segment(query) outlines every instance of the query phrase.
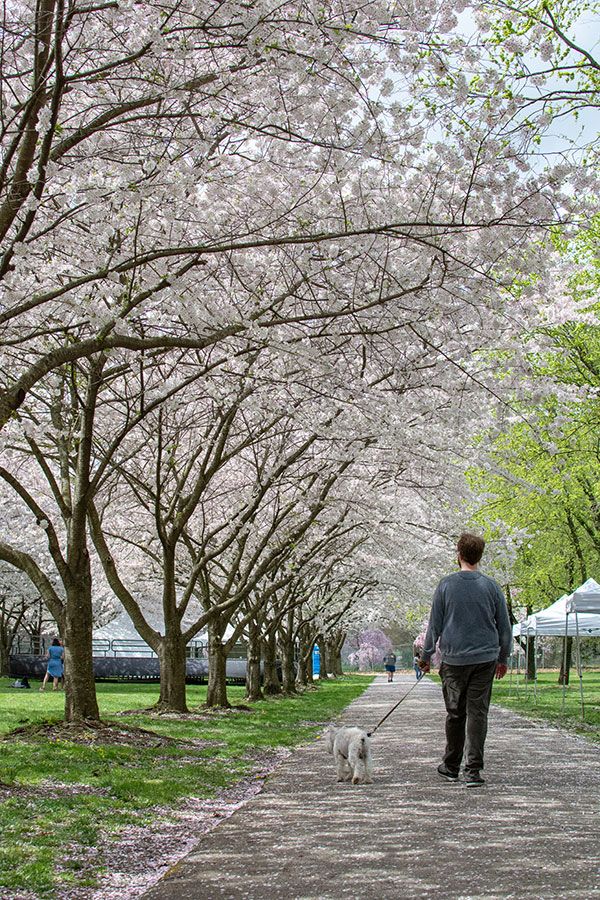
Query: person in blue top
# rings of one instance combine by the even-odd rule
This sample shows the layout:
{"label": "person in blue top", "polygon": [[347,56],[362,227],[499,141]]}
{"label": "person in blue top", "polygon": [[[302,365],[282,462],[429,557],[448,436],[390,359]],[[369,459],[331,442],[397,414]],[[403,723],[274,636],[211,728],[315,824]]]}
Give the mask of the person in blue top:
{"label": "person in blue top", "polygon": [[417,681],[420,681],[424,674],[420,666],[420,658],[418,654],[413,657],[413,667],[415,671]]}
{"label": "person in blue top", "polygon": [[43,692],[45,688],[46,684],[51,676],[53,679],[53,691],[59,690],[59,680],[63,678],[64,672],[64,650],[60,643],[59,639],[54,638],[48,652],[48,659],[47,670],[42,685],[39,690]]}

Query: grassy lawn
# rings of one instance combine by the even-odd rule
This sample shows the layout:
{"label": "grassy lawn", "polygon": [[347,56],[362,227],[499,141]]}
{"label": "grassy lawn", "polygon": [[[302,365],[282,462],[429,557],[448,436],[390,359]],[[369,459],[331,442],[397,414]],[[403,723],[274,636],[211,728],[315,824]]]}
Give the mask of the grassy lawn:
{"label": "grassy lawn", "polygon": [[[579,679],[576,672],[571,672],[570,683],[567,687],[564,714],[562,710],[562,686],[558,684],[558,671],[543,671],[538,673],[538,679],[536,693],[532,682],[526,686],[522,673],[517,681],[514,672],[511,680],[510,673],[503,679],[494,681],[492,702],[534,719],[547,721],[592,739],[600,742],[600,671],[584,672],[583,678],[585,718],[582,722],[581,713]],[[439,680],[439,675],[432,673],[434,680]]]}
{"label": "grassy lawn", "polygon": [[[199,715],[192,717],[155,717],[144,713],[124,715],[120,713],[150,706],[157,701],[158,689],[155,685],[97,684],[101,718],[116,725],[125,724],[152,731],[154,735],[138,734],[135,742],[103,743],[95,735],[71,740],[66,732],[53,733],[44,725],[62,720],[63,693],[38,693],[36,681],[31,691],[11,690],[9,679],[0,679],[0,734],[4,737],[0,752],[0,892],[31,891],[35,896],[60,898],[65,889],[96,884],[103,874],[94,862],[94,848],[107,830],[117,835],[123,826],[149,823],[158,807],[175,807],[187,797],[210,797],[252,771],[260,754],[281,746],[291,747],[313,738],[322,726],[364,691],[372,679],[351,674],[294,698],[273,699],[252,704],[253,708]],[[188,686],[188,704],[191,710],[204,702],[206,687]],[[39,723],[40,731],[15,740],[10,731]],[[231,703],[240,703],[245,690],[233,687],[229,692]]]}
{"label": "grassy lawn", "polygon": [[492,702],[511,709],[523,715],[533,718],[548,721],[596,740],[600,742],[600,672],[596,671],[583,672],[583,691],[585,711],[585,718],[582,722],[581,713],[579,679],[576,672],[571,672],[570,681],[566,691],[564,715],[562,711],[562,686],[558,684],[558,671],[543,671],[538,673],[537,690],[531,682],[526,686],[521,673],[518,684],[514,673],[511,682],[509,674],[500,681],[495,681]]}

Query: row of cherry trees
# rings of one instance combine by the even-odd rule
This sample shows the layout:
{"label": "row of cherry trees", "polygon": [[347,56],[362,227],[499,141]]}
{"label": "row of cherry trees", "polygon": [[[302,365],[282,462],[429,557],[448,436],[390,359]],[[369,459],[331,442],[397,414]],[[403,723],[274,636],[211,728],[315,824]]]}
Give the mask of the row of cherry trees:
{"label": "row of cherry trees", "polygon": [[[435,557],[465,489],[461,480],[470,443],[493,404],[505,404],[518,372],[496,379],[495,359],[533,320],[544,285],[521,276],[543,266],[548,228],[574,220],[572,167],[542,165],[538,140],[547,126],[543,97],[537,107],[498,69],[489,95],[478,88],[490,66],[489,47],[457,36],[457,19],[448,4],[324,3],[147,3],[26,0],[9,4],[3,29],[0,192],[1,378],[3,529],[0,558],[27,575],[61,628],[68,667],[66,714],[69,719],[97,719],[91,650],[94,595],[108,585],[161,662],[161,705],[185,710],[185,646],[203,628],[209,629],[210,703],[225,704],[224,659],[240,634],[249,639],[249,696],[258,695],[258,661],[262,652],[269,685],[278,642],[287,690],[292,686],[292,647],[300,645],[300,680],[308,679],[311,647],[318,635],[333,668],[349,616],[397,596],[410,599],[426,586],[423,565]],[[578,205],[591,178],[580,166]],[[161,608],[164,629],[153,627],[150,609]],[[486,3],[478,12],[491,21],[498,11]],[[475,75],[469,83],[458,77],[466,62]]]}
{"label": "row of cherry trees", "polygon": [[[347,387],[317,373],[300,385],[275,374],[276,363],[289,364],[265,350],[262,355],[222,363],[218,376],[191,362],[192,379],[180,354],[166,373],[163,359],[146,365],[143,378],[118,361],[93,359],[58,375],[47,395],[39,391],[29,420],[7,428],[6,465],[1,471],[4,483],[19,499],[22,514],[29,513],[28,527],[3,544],[5,559],[29,574],[58,623],[66,645],[70,690],[88,698],[85,718],[96,716],[90,648],[94,589],[106,582],[124,606],[142,638],[157,652],[161,669],[161,704],[185,709],[185,646],[199,631],[208,628],[210,673],[208,703],[226,704],[224,671],[227,653],[242,634],[248,637],[252,663],[258,660],[261,645],[265,659],[273,660],[276,639],[286,664],[286,685],[290,686],[294,645],[301,644],[300,680],[306,680],[313,641],[339,643],[339,624],[360,599],[377,590],[385,562],[376,562],[385,538],[396,563],[402,558],[393,532],[402,498],[423,526],[432,524],[425,503],[420,511],[410,493],[416,483],[432,498],[440,471],[428,429],[421,436],[415,424],[410,451],[399,443],[406,427],[399,395],[384,396],[377,385],[351,404],[343,402]],[[441,416],[428,412],[440,442],[452,439],[445,407]],[[152,627],[155,603],[162,609],[164,631]],[[31,544],[36,531],[42,554],[32,553]],[[218,381],[218,397],[206,396]],[[256,695],[256,677],[248,689]]]}

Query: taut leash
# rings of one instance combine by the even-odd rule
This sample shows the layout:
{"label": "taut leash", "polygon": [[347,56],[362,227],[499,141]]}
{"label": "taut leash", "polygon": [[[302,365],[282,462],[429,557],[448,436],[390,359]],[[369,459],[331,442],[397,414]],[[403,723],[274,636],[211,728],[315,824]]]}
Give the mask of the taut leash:
{"label": "taut leash", "polygon": [[401,698],[386,714],[372,730],[367,732],[367,735],[371,738],[378,729],[408,696],[416,687],[419,683],[419,681],[415,681],[415,683],[411,687]]}

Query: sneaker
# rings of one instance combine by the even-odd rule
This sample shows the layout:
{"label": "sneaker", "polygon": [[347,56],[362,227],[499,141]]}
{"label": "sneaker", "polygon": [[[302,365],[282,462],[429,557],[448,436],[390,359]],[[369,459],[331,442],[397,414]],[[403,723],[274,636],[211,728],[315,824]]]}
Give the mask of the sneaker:
{"label": "sneaker", "polygon": [[458,773],[453,772],[448,769],[443,763],[437,769],[438,774],[445,779],[452,782],[458,782]]}
{"label": "sneaker", "polygon": [[479,787],[485,785],[485,780],[481,776],[479,772],[472,772],[470,773],[465,773],[465,783],[467,787]]}

